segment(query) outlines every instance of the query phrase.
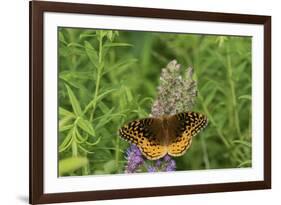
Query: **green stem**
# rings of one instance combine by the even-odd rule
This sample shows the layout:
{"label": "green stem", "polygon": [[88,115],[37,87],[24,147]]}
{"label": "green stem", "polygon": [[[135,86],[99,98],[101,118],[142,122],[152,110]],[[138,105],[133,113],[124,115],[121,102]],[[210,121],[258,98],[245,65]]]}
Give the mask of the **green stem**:
{"label": "green stem", "polygon": [[77,143],[75,137],[75,130],[76,128],[75,125],[72,131],[72,138],[73,136],[72,145],[72,155],[73,157],[77,157],[78,155],[78,150]]}
{"label": "green stem", "polygon": [[72,155],[73,157],[77,157],[78,155],[78,148],[76,136],[77,126],[78,121],[80,118],[81,117],[77,117],[73,124],[73,127],[71,133],[72,131],[72,139],[73,137],[72,142]]}
{"label": "green stem", "polygon": [[[70,69],[71,71],[75,71],[76,67],[76,60],[77,62],[76,56],[77,55],[73,54],[73,49],[74,48],[70,47],[70,50],[72,50],[71,54],[70,58],[71,56],[71,60]],[[67,29],[70,39],[70,43],[74,43],[75,41],[75,35],[74,30],[70,29],[72,30]]]}
{"label": "green stem", "polygon": [[97,74],[97,78],[95,87],[94,100],[95,104],[94,102],[92,106],[93,107],[90,117],[90,121],[94,120],[93,119],[94,113],[95,113],[96,105],[96,98],[97,100],[100,84],[101,76],[103,68],[102,63],[103,60],[102,55],[103,46],[102,42],[103,40],[102,35],[99,39],[99,57],[98,62],[99,60],[98,64],[100,66],[96,69],[98,70]]}
{"label": "green stem", "polygon": [[100,37],[99,42],[99,65],[102,61],[102,50],[103,46],[102,45],[103,37]]}
{"label": "green stem", "polygon": [[230,88],[232,108],[232,112],[234,116],[234,124],[236,131],[236,132],[240,139],[241,138],[241,134],[239,122],[239,116],[237,107],[236,94],[235,89],[235,85],[233,79],[232,65],[231,60],[229,53],[229,49],[227,46],[227,75]]}
{"label": "green stem", "polygon": [[[98,95],[100,83],[100,73],[98,70],[97,77],[95,92],[94,97],[94,102],[96,102],[96,99]],[[93,119],[94,114],[96,107],[96,103],[93,103],[92,108],[91,116],[90,117],[90,121],[94,120]]]}

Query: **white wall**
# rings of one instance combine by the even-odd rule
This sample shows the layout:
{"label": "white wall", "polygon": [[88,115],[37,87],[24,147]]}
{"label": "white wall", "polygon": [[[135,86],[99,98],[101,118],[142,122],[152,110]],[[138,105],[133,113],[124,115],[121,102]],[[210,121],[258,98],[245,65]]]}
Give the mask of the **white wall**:
{"label": "white wall", "polygon": [[[27,204],[28,194],[28,1],[20,0],[7,0],[1,2],[1,8],[0,57],[1,68],[0,79],[0,144],[1,159],[0,178],[0,204],[14,205],[19,204]],[[281,42],[281,16],[280,7],[277,0],[169,0],[86,0],[82,1],[101,4],[108,4],[134,6],[153,7],[193,10],[198,10],[260,14],[272,15],[273,19],[273,55],[272,59],[273,71],[273,125],[272,123],[273,131],[273,189],[264,191],[251,191],[228,193],[202,194],[194,195],[162,197],[118,200],[104,201],[94,202],[98,205],[111,204],[117,205],[146,204],[213,204],[220,205],[222,204],[233,205],[249,203],[254,204],[280,204],[281,184],[281,162],[279,156],[281,156],[281,137],[279,133],[279,115],[281,115],[281,98],[279,86],[281,89],[281,80],[278,79],[281,74],[280,52]],[[83,203],[71,203],[74,204],[93,204],[93,202],[85,202]]]}

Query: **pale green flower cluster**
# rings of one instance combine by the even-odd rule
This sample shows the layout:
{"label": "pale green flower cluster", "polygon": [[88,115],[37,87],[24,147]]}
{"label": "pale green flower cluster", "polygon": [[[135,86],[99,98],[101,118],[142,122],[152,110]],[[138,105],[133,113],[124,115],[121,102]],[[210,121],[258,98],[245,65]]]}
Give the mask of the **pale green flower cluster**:
{"label": "pale green flower cluster", "polygon": [[196,82],[192,77],[193,73],[193,69],[190,67],[183,71],[181,69],[181,65],[177,64],[177,60],[173,60],[164,68],[162,70],[160,78],[160,84],[158,88],[158,93],[157,98],[154,102],[152,106],[151,114],[155,117],[163,115],[172,115],[181,112],[191,111],[192,107],[194,106],[197,94],[197,86]]}

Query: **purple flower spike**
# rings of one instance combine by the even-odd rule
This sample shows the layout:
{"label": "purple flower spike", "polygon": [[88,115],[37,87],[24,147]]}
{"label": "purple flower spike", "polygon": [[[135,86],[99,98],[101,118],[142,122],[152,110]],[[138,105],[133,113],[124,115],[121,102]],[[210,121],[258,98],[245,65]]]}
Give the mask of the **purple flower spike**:
{"label": "purple flower spike", "polygon": [[126,158],[127,160],[127,164],[126,168],[125,173],[135,173],[140,166],[144,163],[144,159],[143,159],[140,151],[136,145],[131,145],[127,150],[126,154],[127,154]]}
{"label": "purple flower spike", "polygon": [[166,169],[167,172],[171,171],[175,171],[176,169],[176,165],[175,160],[173,160],[171,159],[168,163]]}
{"label": "purple flower spike", "polygon": [[162,161],[161,160],[157,160],[155,165],[158,167],[161,167]]}
{"label": "purple flower spike", "polygon": [[151,166],[149,166],[147,170],[149,171],[147,172],[156,172],[157,171],[155,167]]}
{"label": "purple flower spike", "polygon": [[168,155],[167,155],[161,159],[159,159],[155,161],[151,161],[148,166],[146,161],[143,157],[141,152],[137,146],[136,145],[132,145],[127,149],[126,153],[127,165],[125,171],[125,173],[135,173],[143,171],[152,172],[164,171],[168,172],[169,171],[175,171],[176,167],[176,164],[174,160]]}
{"label": "purple flower spike", "polygon": [[165,155],[163,159],[164,159],[165,162],[167,162],[171,160],[171,157],[169,155]]}

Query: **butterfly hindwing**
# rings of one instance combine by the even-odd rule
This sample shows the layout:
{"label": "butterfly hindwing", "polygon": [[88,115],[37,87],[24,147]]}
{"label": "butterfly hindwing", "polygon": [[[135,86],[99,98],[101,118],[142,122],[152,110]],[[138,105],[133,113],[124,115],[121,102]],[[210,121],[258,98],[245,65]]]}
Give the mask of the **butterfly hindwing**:
{"label": "butterfly hindwing", "polygon": [[175,124],[170,126],[176,128],[172,129],[172,130],[168,147],[168,154],[172,156],[179,156],[183,155],[190,146],[192,141],[192,137],[193,137],[198,133],[206,126],[208,122],[207,117],[199,113],[193,112],[188,112],[184,113],[180,113],[172,116],[170,121]]}
{"label": "butterfly hindwing", "polygon": [[141,151],[143,155],[147,158],[151,160],[155,160],[160,158],[164,156],[167,152],[167,150],[165,146],[161,143],[161,138],[157,137],[159,136],[158,129],[159,122],[158,119],[150,118],[145,118],[147,119],[136,120],[129,123],[123,126],[119,131],[120,136],[126,140],[136,145]]}

